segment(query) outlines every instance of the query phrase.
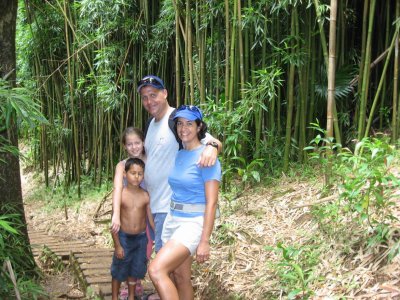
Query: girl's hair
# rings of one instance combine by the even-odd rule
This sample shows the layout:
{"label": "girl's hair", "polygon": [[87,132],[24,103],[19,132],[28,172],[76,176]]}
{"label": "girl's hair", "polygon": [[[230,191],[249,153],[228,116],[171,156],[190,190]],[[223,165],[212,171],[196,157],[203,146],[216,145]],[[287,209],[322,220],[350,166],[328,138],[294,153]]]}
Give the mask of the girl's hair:
{"label": "girl's hair", "polygon": [[143,170],[144,172],[145,168],[145,164],[141,159],[137,158],[130,158],[126,160],[125,167],[125,172],[128,172],[131,166],[134,165],[139,165]]}
{"label": "girl's hair", "polygon": [[122,135],[122,139],[121,140],[124,145],[126,144],[126,137],[129,135],[134,134],[138,136],[141,140],[143,143],[145,138],[144,135],[144,134],[142,130],[136,127],[127,127],[124,131]]}
{"label": "girl's hair", "polygon": [[[207,130],[207,125],[203,120],[197,119],[195,121],[198,127],[200,127],[200,129],[198,133],[197,132],[197,136],[199,140],[200,141],[205,138]],[[175,121],[174,127],[174,131],[177,137],[177,126],[178,118],[176,118]]]}

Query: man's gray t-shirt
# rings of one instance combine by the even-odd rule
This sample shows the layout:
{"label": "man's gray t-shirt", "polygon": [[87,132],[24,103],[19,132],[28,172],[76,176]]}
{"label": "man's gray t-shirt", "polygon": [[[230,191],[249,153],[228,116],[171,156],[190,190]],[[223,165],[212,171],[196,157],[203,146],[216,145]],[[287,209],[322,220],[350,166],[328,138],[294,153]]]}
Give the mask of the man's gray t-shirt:
{"label": "man's gray t-shirt", "polygon": [[144,179],[147,190],[150,196],[150,207],[152,213],[168,213],[170,201],[172,193],[171,189],[168,183],[168,177],[174,165],[176,155],[179,149],[179,145],[173,133],[168,125],[168,121],[170,114],[175,110],[171,106],[168,111],[162,119],[157,122],[153,119],[150,123],[146,134],[145,143],[145,149],[147,157],[147,161],[145,169],[145,174]]}

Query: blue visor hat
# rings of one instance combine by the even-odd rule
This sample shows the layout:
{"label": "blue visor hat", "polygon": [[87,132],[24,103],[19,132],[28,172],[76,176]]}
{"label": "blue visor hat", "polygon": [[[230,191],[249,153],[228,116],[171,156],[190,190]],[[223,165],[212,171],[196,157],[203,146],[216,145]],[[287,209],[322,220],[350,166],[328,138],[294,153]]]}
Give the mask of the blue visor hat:
{"label": "blue visor hat", "polygon": [[161,89],[159,90],[165,89],[164,83],[163,80],[156,76],[152,75],[150,75],[143,77],[137,84],[137,91],[140,93],[141,88],[145,86],[151,86],[157,89]]}
{"label": "blue visor hat", "polygon": [[177,110],[174,116],[174,120],[180,117],[188,120],[193,121],[197,119],[202,120],[203,116],[201,111],[197,106],[189,105],[181,105]]}

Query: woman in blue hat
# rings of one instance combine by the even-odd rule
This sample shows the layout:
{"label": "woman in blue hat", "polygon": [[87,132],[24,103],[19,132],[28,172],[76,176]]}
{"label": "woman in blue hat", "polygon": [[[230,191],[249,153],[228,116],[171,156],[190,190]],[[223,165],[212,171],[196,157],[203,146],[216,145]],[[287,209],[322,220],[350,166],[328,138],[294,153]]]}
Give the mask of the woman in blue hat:
{"label": "woman in blue hat", "polygon": [[191,280],[191,272],[192,256],[196,255],[196,261],[202,263],[210,258],[210,246],[209,241],[213,228],[217,206],[219,183],[221,179],[221,166],[219,160],[212,167],[198,167],[198,161],[205,146],[200,141],[205,137],[207,126],[203,119],[202,113],[198,107],[185,105],[178,108],[174,117],[176,131],[184,146],[177,154],[174,167],[169,177],[169,183],[173,192],[171,200],[170,211],[167,216],[162,233],[163,246],[149,266],[149,275],[155,286],[161,299],[193,299],[194,295]]}

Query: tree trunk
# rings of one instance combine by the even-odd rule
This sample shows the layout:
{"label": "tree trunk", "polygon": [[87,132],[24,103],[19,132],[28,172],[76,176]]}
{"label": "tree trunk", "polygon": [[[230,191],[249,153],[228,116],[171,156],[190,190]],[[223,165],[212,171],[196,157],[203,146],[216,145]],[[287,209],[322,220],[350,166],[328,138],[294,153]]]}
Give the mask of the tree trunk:
{"label": "tree trunk", "polygon": [[[24,242],[22,246],[25,251],[27,257],[33,261],[33,257],[29,245],[22,195],[20,174],[19,159],[17,156],[7,153],[0,152],[0,215],[2,215],[5,206],[13,206],[20,213],[20,217],[24,226],[21,231]],[[11,86],[15,86],[16,72],[15,32],[18,0],[0,0],[0,77],[9,81]],[[8,139],[13,146],[18,147],[17,123],[11,122],[10,127],[0,133],[6,139]]]}

